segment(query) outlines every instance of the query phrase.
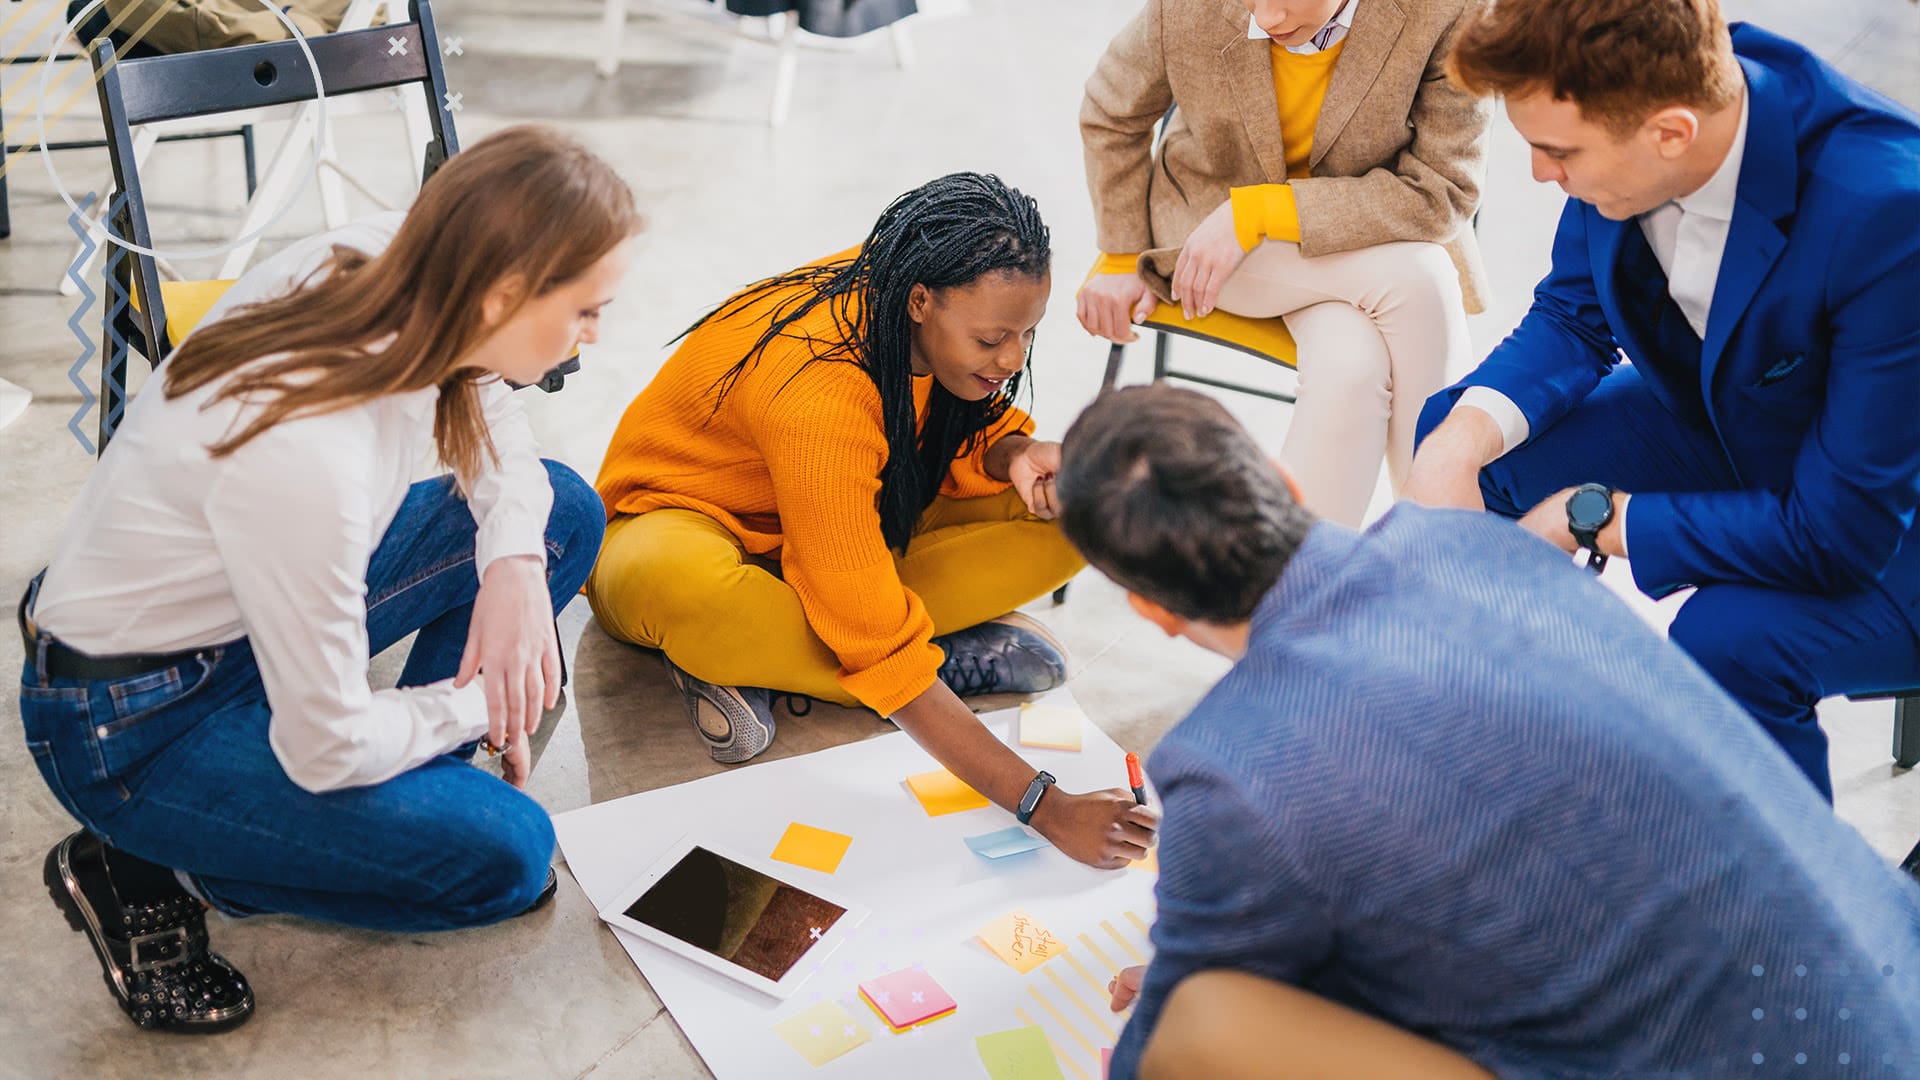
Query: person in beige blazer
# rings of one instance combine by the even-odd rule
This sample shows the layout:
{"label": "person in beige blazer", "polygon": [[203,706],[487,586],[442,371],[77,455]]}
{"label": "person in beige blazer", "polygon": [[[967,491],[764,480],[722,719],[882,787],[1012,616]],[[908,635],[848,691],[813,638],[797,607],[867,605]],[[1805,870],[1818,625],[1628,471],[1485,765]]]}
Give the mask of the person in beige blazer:
{"label": "person in beige blazer", "polygon": [[[1080,121],[1102,262],[1079,296],[1077,315],[1090,334],[1127,342],[1158,300],[1179,303],[1189,318],[1220,309],[1251,317],[1283,317],[1298,346],[1298,405],[1280,455],[1301,482],[1307,503],[1326,518],[1357,526],[1368,505],[1384,458],[1397,495],[1412,460],[1415,424],[1424,401],[1472,363],[1465,315],[1481,310],[1487,280],[1470,222],[1478,204],[1492,106],[1453,87],[1442,70],[1450,41],[1483,0],[1150,0],[1111,44],[1087,83]],[[1153,131],[1172,108],[1157,150]]]}

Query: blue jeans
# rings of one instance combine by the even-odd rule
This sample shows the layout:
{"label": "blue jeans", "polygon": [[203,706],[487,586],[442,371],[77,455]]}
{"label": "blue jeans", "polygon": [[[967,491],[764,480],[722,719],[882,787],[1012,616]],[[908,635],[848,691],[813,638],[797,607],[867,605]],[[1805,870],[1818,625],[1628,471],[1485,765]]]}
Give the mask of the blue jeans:
{"label": "blue jeans", "polygon": [[[1703,585],[1680,607],[1668,636],[1740,703],[1788,754],[1829,802],[1832,798],[1827,737],[1817,723],[1816,706],[1822,698],[1837,694],[1892,690],[1920,684],[1920,647],[1899,603],[1879,587],[1833,596],[1731,582]],[[1556,491],[1584,482],[1605,483],[1625,491],[1682,492],[1733,490],[1739,483],[1713,433],[1678,419],[1657,400],[1634,367],[1618,367],[1581,403],[1558,422],[1481,471],[1480,486],[1489,511],[1517,519]],[[1423,440],[1452,406],[1445,392],[1430,400],[1417,435]]]}
{"label": "blue jeans", "polygon": [[[550,820],[537,802],[469,762],[471,744],[376,785],[311,794],[289,780],[268,743],[269,706],[249,643],[243,639],[207,649],[172,667],[114,681],[50,678],[30,649],[22,676],[21,709],[29,751],[54,795],[87,829],[131,855],[187,873],[202,896],[227,914],[283,913],[371,929],[412,932],[488,924],[523,912],[543,888],[555,842]],[[418,630],[399,685],[427,684],[456,675],[477,590],[474,519],[447,477],[414,484],[370,561],[367,577],[369,647],[376,654]],[[601,501],[589,485],[564,465],[546,463],[555,497],[545,536],[549,588],[556,612],[577,594],[595,560],[605,519]]]}

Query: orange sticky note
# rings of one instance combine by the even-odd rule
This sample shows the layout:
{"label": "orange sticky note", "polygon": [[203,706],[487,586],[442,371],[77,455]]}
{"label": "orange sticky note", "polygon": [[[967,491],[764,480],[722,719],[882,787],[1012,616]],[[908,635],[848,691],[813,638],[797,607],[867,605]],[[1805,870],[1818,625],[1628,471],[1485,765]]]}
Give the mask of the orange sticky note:
{"label": "orange sticky note", "polygon": [[1023,974],[1031,971],[1052,957],[1068,951],[1066,945],[1024,911],[1015,911],[982,929],[977,936],[997,956]]}
{"label": "orange sticky note", "polygon": [[1075,751],[1082,750],[1082,717],[1076,709],[1043,702],[1021,704],[1019,716],[1019,744],[1028,747]]}
{"label": "orange sticky note", "polygon": [[911,791],[929,816],[937,816],[986,807],[990,804],[986,798],[945,769],[909,776],[906,781]]}
{"label": "orange sticky note", "polygon": [[1149,848],[1145,857],[1141,859],[1129,862],[1129,869],[1145,871],[1156,875],[1158,871],[1157,856],[1157,845]]}
{"label": "orange sticky note", "polygon": [[798,823],[791,823],[771,854],[773,859],[830,874],[835,872],[851,843],[849,836]]}

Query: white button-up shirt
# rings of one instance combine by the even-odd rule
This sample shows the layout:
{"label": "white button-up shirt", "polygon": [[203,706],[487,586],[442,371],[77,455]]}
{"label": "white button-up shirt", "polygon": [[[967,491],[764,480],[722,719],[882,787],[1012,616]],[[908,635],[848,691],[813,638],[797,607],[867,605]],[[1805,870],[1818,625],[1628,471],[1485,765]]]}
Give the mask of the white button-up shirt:
{"label": "white button-up shirt", "polygon": [[[258,662],[271,714],[268,740],[290,779],[311,792],[379,783],[486,733],[489,715],[479,679],[456,691],[448,680],[420,687],[371,691],[365,579],[371,554],[387,531],[419,467],[434,462],[432,435],[437,389],[394,395],[331,413],[282,422],[224,458],[213,459],[206,448],[237,428],[252,410],[230,400],[209,404],[224,380],[174,399],[163,395],[164,364],[137,398],[74,505],[34,609],[38,625],[72,648],[95,655],[174,652],[247,638]],[[478,526],[476,571],[504,555],[542,558],[552,491],[521,406],[504,382],[484,386],[482,404],[501,463],[485,466],[468,501]],[[240,305],[289,293],[327,259],[336,243],[375,255],[392,240],[404,215],[391,212],[297,243],[244,275],[207,316],[209,323]]]}

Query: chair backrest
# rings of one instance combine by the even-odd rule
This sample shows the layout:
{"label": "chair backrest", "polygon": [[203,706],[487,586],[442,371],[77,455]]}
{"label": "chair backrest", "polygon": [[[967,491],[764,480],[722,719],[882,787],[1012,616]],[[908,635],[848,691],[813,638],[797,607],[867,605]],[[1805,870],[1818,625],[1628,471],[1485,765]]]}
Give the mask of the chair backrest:
{"label": "chair backrest", "polygon": [[[131,130],[140,125],[314,100],[316,67],[328,98],[372,90],[418,84],[428,98],[433,136],[422,163],[423,180],[459,148],[446,104],[447,86],[428,0],[408,0],[409,22],[307,38],[314,63],[310,66],[299,44],[292,40],[173,55],[117,60],[112,43],[104,39],[93,44],[92,57],[117,196],[106,221],[114,234],[144,249],[153,247]],[[131,268],[132,286],[137,291],[139,327],[146,339],[146,358],[157,367],[170,350],[158,268],[154,257],[130,252],[118,265]]]}

